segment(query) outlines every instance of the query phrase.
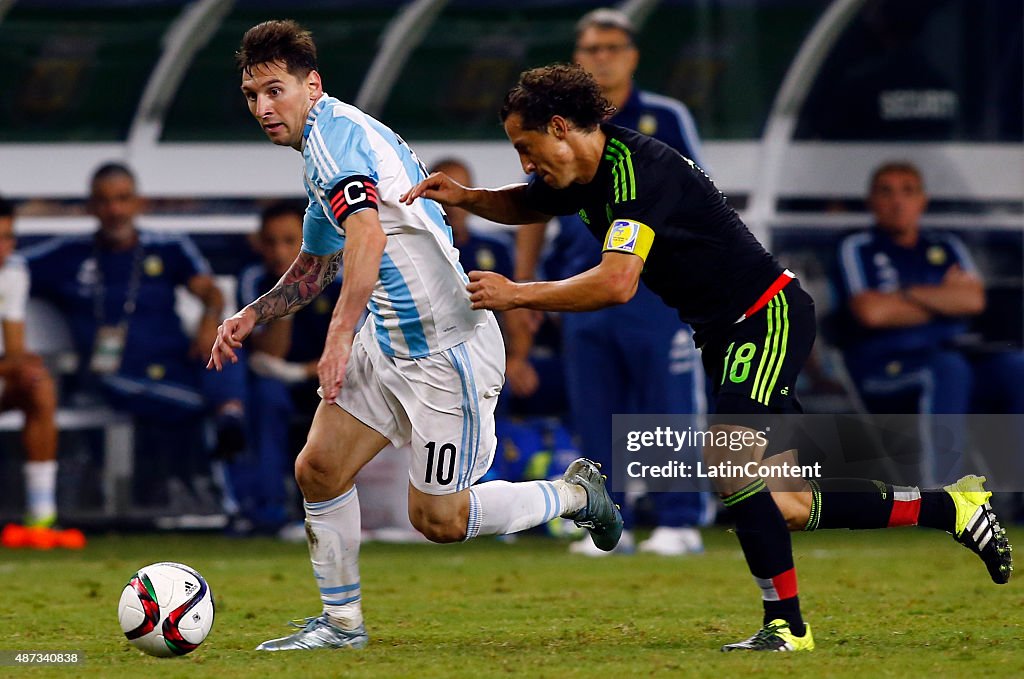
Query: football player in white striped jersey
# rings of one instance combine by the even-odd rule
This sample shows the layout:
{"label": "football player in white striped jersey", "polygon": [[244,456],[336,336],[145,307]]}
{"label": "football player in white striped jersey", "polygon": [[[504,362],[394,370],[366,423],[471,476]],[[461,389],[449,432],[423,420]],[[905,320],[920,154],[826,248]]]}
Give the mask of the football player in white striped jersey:
{"label": "football player in white striped jersey", "polygon": [[[414,526],[433,542],[456,542],[481,535],[517,532],[563,515],[588,526],[597,545],[612,550],[621,532],[621,517],[596,466],[584,459],[571,464],[562,480],[513,483],[497,481],[474,485],[488,469],[495,450],[494,409],[504,378],[504,344],[492,312],[473,309],[444,212],[434,200],[405,206],[398,198],[428,175],[410,148],[395,132],[361,111],[324,93],[311,34],[292,21],[267,21],[248,30],[236,57],[249,109],[271,141],[303,153],[307,198],[301,254],[274,288],[221,324],[208,367],[220,369],[226,361],[237,362],[236,351],[255,325],[285,316],[310,302],[345,265],[341,294],[334,311],[318,372],[322,400],[294,470],[305,500],[306,528],[312,564],[321,595],[322,614],[310,617],[297,633],[260,644],[260,651],[364,647],[368,642],[362,615],[359,568],[360,516],[354,477],[387,443],[411,447],[409,478],[409,515]],[[367,306],[370,320],[356,328]]]}

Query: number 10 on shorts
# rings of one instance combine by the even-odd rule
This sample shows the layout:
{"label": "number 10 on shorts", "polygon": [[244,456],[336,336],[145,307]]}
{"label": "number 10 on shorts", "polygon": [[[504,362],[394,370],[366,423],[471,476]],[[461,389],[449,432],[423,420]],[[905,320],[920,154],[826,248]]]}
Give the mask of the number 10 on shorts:
{"label": "number 10 on shorts", "polygon": [[432,476],[436,478],[436,484],[447,485],[453,480],[457,453],[455,445],[451,443],[446,443],[437,448],[436,442],[431,441],[426,444],[427,454],[428,452],[424,482],[428,484],[432,483]]}

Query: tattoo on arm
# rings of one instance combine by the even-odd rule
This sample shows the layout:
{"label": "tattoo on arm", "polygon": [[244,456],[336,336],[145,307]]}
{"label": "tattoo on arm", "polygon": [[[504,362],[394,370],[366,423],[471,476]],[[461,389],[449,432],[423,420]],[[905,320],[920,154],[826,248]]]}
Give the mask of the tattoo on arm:
{"label": "tattoo on arm", "polygon": [[266,323],[298,311],[314,299],[329,285],[333,282],[342,264],[343,251],[339,251],[329,256],[322,257],[301,253],[279,282],[268,292],[250,304],[257,317],[257,323]]}

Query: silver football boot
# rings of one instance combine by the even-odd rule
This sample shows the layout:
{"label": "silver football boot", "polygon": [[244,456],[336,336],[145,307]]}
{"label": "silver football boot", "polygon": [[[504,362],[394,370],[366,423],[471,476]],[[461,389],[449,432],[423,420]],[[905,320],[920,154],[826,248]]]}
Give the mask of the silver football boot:
{"label": "silver football boot", "polygon": [[309,650],[321,648],[348,648],[361,649],[366,647],[369,641],[364,625],[360,624],[356,630],[343,630],[330,621],[325,614],[320,616],[307,618],[303,621],[291,622],[293,626],[302,628],[288,636],[263,642],[255,649],[266,651]]}
{"label": "silver football boot", "polygon": [[573,515],[564,517],[574,520],[577,526],[589,530],[594,543],[599,549],[606,552],[614,549],[620,538],[623,530],[623,521],[618,507],[613,501],[606,487],[606,477],[600,473],[600,465],[585,458],[579,458],[569,465],[563,475],[563,480],[567,483],[578,485],[585,489],[587,496],[587,504]]}

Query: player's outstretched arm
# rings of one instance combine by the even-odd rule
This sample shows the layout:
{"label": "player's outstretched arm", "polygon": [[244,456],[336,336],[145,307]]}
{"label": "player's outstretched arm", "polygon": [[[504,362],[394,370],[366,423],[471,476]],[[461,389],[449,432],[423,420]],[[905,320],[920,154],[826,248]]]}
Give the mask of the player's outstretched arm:
{"label": "player's outstretched arm", "polygon": [[399,199],[407,205],[411,205],[415,199],[421,197],[434,200],[446,206],[461,207],[476,215],[493,222],[514,225],[537,222],[545,222],[551,217],[528,208],[525,200],[526,184],[515,184],[495,189],[471,188],[461,185],[442,172],[435,172],[414,186]]}
{"label": "player's outstretched arm", "polygon": [[475,271],[469,273],[470,283],[466,286],[470,293],[473,309],[505,310],[515,308],[526,308],[547,311],[589,311],[627,302],[635,295],[644,263],[642,258],[633,254],[605,252],[599,265],[565,280],[522,283],[515,283],[496,273]]}
{"label": "player's outstretched arm", "polygon": [[301,252],[285,274],[272,289],[223,322],[217,331],[207,368],[221,370],[225,360],[236,364],[238,359],[235,352],[256,325],[269,322],[295,312],[310,302],[334,281],[342,262],[342,250],[329,255],[319,256]]}

